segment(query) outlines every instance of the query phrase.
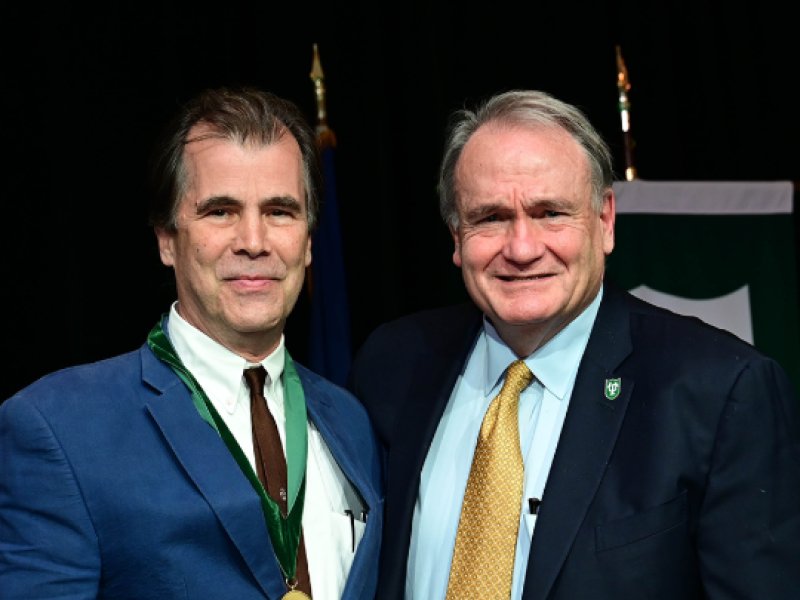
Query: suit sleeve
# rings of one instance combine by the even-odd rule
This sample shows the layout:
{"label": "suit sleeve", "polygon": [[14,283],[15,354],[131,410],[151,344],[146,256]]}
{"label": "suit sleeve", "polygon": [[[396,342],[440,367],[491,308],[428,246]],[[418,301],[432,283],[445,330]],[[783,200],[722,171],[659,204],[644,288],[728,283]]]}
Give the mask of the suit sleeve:
{"label": "suit sleeve", "polygon": [[98,541],[79,487],[68,460],[52,429],[38,409],[24,398],[16,396],[0,406],[0,587],[2,597],[17,600],[83,600],[97,597],[100,573]]}
{"label": "suit sleeve", "polygon": [[800,429],[795,398],[786,374],[772,361],[761,358],[748,365],[734,384],[718,426],[706,496],[702,505],[697,535],[697,549],[703,584],[708,599],[757,599],[800,598]]}

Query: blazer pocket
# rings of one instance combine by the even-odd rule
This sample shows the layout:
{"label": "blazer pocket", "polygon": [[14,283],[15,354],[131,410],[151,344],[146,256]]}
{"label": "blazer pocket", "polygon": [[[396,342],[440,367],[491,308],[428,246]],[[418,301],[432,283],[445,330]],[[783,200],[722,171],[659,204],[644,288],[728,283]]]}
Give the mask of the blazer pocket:
{"label": "blazer pocket", "polygon": [[620,547],[653,536],[669,529],[687,520],[687,492],[685,491],[676,497],[656,507],[623,519],[600,525],[595,526],[596,551],[600,552]]}

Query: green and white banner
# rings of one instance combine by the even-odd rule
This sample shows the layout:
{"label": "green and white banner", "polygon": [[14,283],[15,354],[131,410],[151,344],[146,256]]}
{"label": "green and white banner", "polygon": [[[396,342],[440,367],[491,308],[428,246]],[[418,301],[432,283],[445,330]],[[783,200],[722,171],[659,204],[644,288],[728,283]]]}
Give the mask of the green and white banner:
{"label": "green and white banner", "polygon": [[638,181],[614,183],[617,205],[616,246],[608,261],[608,272],[617,283],[643,299],[682,314],[696,316],[713,325],[729,330],[778,361],[788,373],[800,394],[800,325],[798,321],[798,287],[792,215],[792,184],[788,182],[763,183],[655,182]]}

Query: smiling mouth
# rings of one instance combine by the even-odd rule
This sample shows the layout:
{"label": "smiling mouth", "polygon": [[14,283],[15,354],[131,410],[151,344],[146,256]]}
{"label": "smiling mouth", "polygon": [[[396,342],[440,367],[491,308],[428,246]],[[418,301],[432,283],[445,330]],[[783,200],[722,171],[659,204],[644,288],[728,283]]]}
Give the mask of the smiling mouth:
{"label": "smiling mouth", "polygon": [[263,291],[271,288],[272,285],[276,283],[275,279],[263,277],[256,277],[247,276],[241,277],[229,278],[225,280],[227,284],[233,286],[233,288],[242,291]]}
{"label": "smiling mouth", "polygon": [[534,275],[525,277],[513,276],[498,276],[501,280],[509,282],[528,281],[538,280],[548,278],[553,275],[548,274],[543,275]]}
{"label": "smiling mouth", "polygon": [[230,281],[245,281],[243,282],[251,281],[255,282],[262,281],[266,281],[275,279],[279,278],[270,276],[263,275],[242,275],[238,276],[233,276],[224,278],[225,280]]}

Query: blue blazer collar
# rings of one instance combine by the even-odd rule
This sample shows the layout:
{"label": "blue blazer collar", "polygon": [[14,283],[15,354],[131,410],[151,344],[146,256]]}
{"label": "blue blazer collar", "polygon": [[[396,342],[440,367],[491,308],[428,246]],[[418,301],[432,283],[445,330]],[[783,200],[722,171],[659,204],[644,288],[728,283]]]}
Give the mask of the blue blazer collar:
{"label": "blue blazer collar", "polygon": [[286,592],[280,568],[269,543],[269,537],[259,499],[217,432],[204,421],[196,411],[189,392],[170,367],[157,359],[146,345],[140,349],[143,381],[160,393],[146,404],[145,409],[149,411],[171,450],[201,494],[206,500],[242,557],[265,594],[271,598],[281,598]]}

